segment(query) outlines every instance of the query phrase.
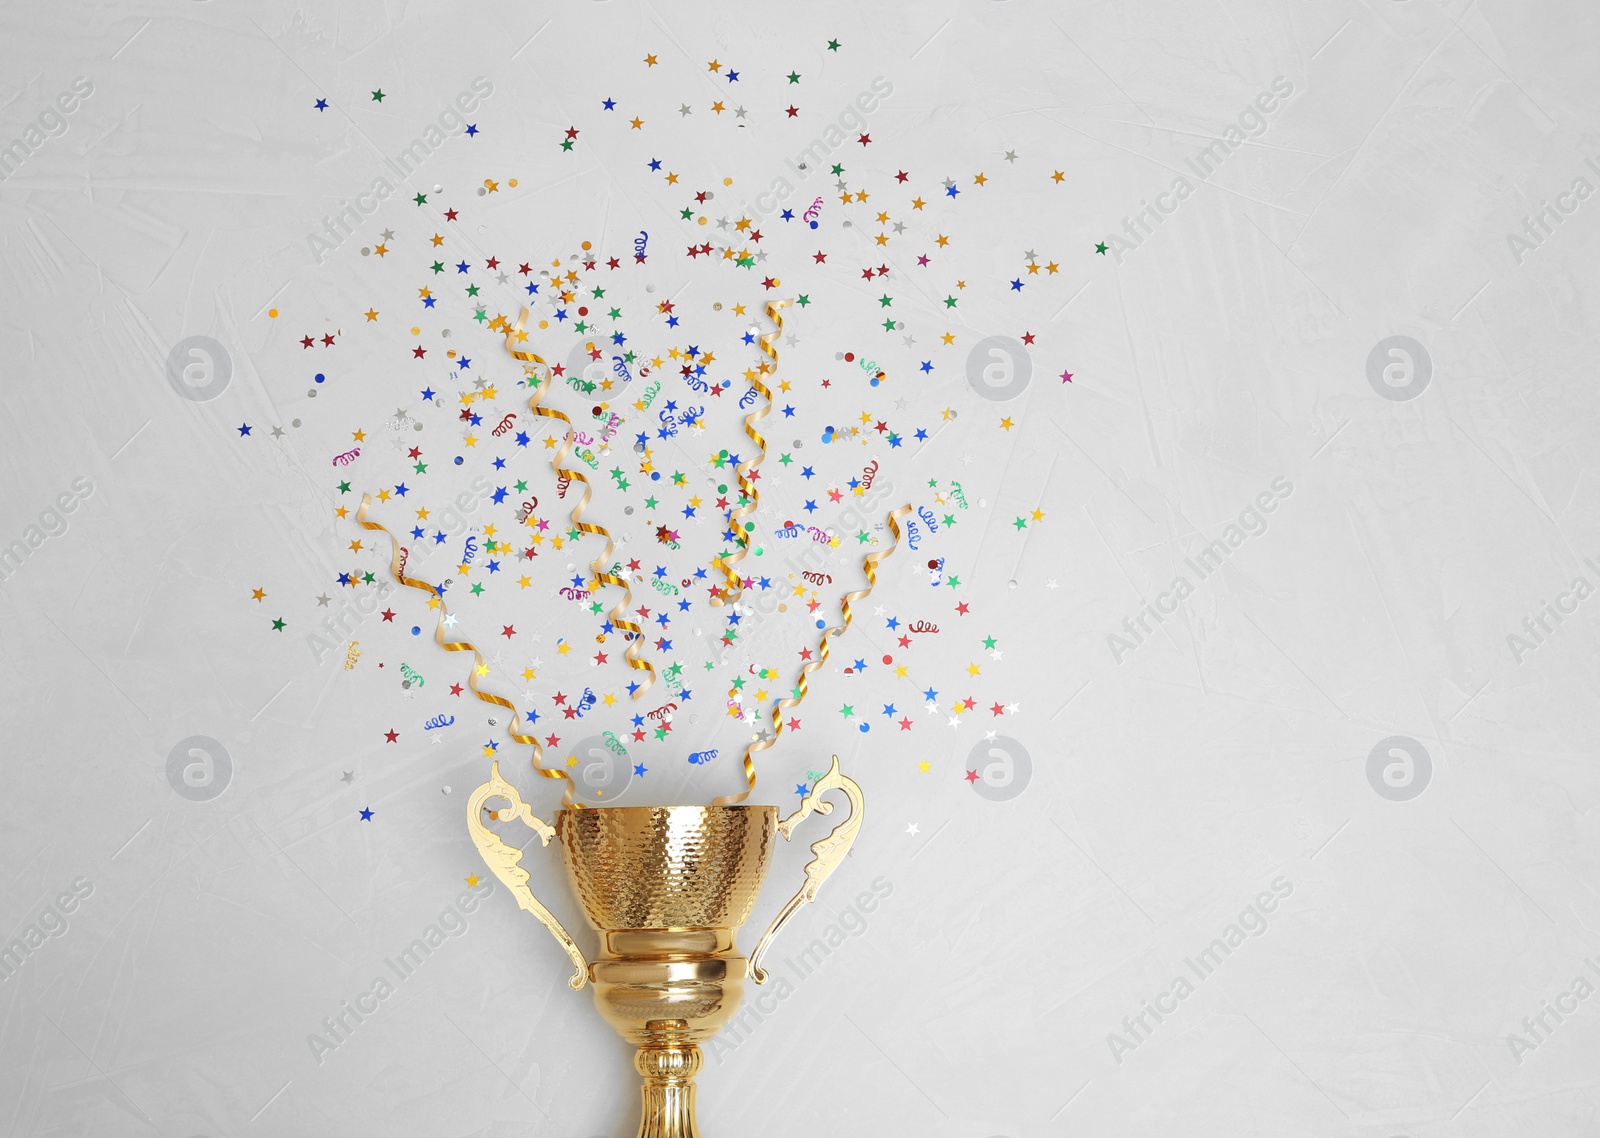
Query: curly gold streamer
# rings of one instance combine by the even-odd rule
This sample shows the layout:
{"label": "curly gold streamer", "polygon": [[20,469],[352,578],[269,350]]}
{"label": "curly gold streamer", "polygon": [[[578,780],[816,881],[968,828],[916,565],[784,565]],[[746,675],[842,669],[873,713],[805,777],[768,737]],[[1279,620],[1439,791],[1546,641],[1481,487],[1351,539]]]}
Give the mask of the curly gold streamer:
{"label": "curly gold streamer", "polygon": [[747,502],[730,513],[730,525],[740,548],[729,556],[720,559],[719,564],[726,578],[725,592],[722,597],[713,596],[709,603],[714,607],[735,603],[742,594],[742,581],[731,567],[747,555],[750,538],[739,522],[757,509],[759,492],[746,473],[764,460],[766,451],[765,439],[752,426],[769,413],[772,406],[772,393],[761,381],[760,375],[777,372],[778,358],[775,342],[781,335],[784,325],[778,311],[792,302],[785,300],[777,303],[766,303],[766,313],[776,326],[775,330],[759,337],[758,346],[771,362],[762,364],[757,377],[751,381],[752,385],[766,400],[763,406],[747,415],[744,424],[745,433],[760,448],[756,458],[740,464],[735,469],[735,475]]}
{"label": "curly gold streamer", "polygon": [[513,704],[501,696],[478,690],[477,679],[481,671],[485,671],[482,653],[469,641],[445,641],[444,636],[444,609],[441,595],[436,587],[422,580],[404,575],[400,569],[400,546],[398,540],[380,523],[367,521],[366,516],[372,501],[370,494],[364,494],[356,520],[365,529],[383,533],[391,539],[392,549],[390,570],[394,579],[401,584],[441,598],[441,615],[434,634],[435,641],[448,652],[472,651],[475,658],[475,665],[468,677],[468,686],[477,699],[511,711],[512,720],[508,733],[512,739],[533,747],[532,766],[541,777],[564,780],[566,785],[562,806],[569,808],[574,806],[574,783],[566,770],[545,768],[542,764],[543,749],[537,738],[519,731],[520,716]]}
{"label": "curly gold streamer", "polygon": [[866,588],[846,594],[841,601],[843,623],[824,630],[819,640],[817,658],[801,667],[797,688],[800,695],[775,702],[772,708],[773,731],[770,738],[757,740],[747,747],[742,760],[748,786],[743,793],[715,798],[712,805],[728,805],[742,803],[754,789],[756,777],[752,754],[775,744],[783,728],[782,711],[800,704],[809,692],[808,674],[822,667],[829,657],[829,639],[840,635],[850,626],[853,616],[851,604],[869,596],[876,584],[876,566],[897,550],[901,536],[898,520],[910,512],[913,506],[908,504],[890,511],[887,520],[895,541],[887,550],[869,554],[863,559],[862,567],[868,583]]}
{"label": "curly gold streamer", "polygon": [[644,640],[642,628],[624,616],[631,602],[631,588],[626,580],[603,569],[612,556],[614,544],[609,532],[603,527],[579,520],[592,498],[592,487],[582,471],[565,468],[561,465],[575,442],[576,431],[569,417],[558,409],[539,406],[553,381],[549,364],[536,353],[519,351],[514,345],[529,316],[529,310],[523,307],[514,325],[507,323],[505,331],[506,348],[512,357],[524,362],[525,371],[530,375],[535,374],[533,364],[544,367],[542,379],[529,400],[529,410],[535,415],[560,421],[567,426],[566,435],[551,464],[558,478],[564,477],[582,483],[584,488],[580,499],[571,512],[571,524],[581,532],[605,537],[606,548],[590,565],[595,578],[593,588],[597,593],[602,583],[622,587],[625,596],[607,615],[613,627],[631,635],[624,657],[629,668],[646,672],[649,679],[632,694],[636,701],[655,683],[656,675],[653,665],[639,657]]}

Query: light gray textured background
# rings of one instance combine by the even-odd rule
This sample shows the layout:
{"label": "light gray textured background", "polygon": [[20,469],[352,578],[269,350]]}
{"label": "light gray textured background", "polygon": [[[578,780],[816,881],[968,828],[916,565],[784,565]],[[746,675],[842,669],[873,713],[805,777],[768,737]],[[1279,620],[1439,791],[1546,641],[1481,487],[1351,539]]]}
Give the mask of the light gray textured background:
{"label": "light gray textured background", "polygon": [[[697,338],[733,358],[742,327],[709,307],[812,289],[818,306],[789,314],[805,451],[839,482],[860,464],[817,436],[864,405],[943,429],[928,446],[884,453],[898,490],[959,477],[976,512],[939,550],[966,582],[935,605],[915,557],[898,553],[839,657],[894,649],[870,605],[943,625],[910,677],[982,703],[953,727],[890,675],[819,673],[805,730],[767,753],[759,800],[792,804],[789,785],[835,750],[868,791],[868,824],[850,860],[778,947],[792,956],[880,878],[892,890],[828,959],[699,1080],[705,1133],[993,1135],[1584,1135],[1599,1131],[1600,897],[1596,893],[1596,669],[1597,563],[1593,285],[1600,203],[1574,197],[1531,252],[1507,240],[1579,179],[1600,188],[1594,11],[1578,3],[1334,0],[1325,3],[797,5],[755,11],[638,4],[295,7],[171,2],[5,9],[0,143],[19,137],[80,76],[94,91],[1,182],[0,544],[19,540],[79,477],[94,488],[0,586],[0,696],[5,712],[0,937],[20,938],[75,880],[91,891],[0,988],[0,1135],[631,1135],[637,1077],[547,936],[500,889],[334,1053],[314,1062],[306,1040],[482,873],[461,810],[488,763],[466,734],[431,747],[394,671],[403,659],[442,687],[465,668],[401,630],[427,614],[415,593],[393,626],[365,620],[358,669],[306,651],[336,573],[383,562],[349,553],[327,464],[360,426],[383,445],[382,421],[440,371],[405,368],[420,242],[437,216],[395,197],[319,265],[306,238],[477,75],[492,80],[478,138],[451,137],[415,178],[471,210],[469,242],[547,260],[589,237],[625,259],[638,229]],[[894,82],[845,176],[906,225],[888,281],[862,282],[871,206],[828,204],[817,237],[769,219],[768,259],[751,274],[682,254],[700,230],[677,215],[693,187],[758,191],[877,75]],[[1277,478],[1293,486],[1258,532],[1132,652],[1108,641]],[[713,717],[644,753],[674,771],[690,746],[723,748],[700,782],[650,783],[662,800],[700,801],[733,786],[738,727]],[[964,378],[967,345],[1034,332],[1030,389],[1011,402],[981,400]],[[234,374],[216,400],[184,400],[166,380],[167,352],[193,334],[224,344]],[[965,758],[994,729],[1031,756],[1032,781],[1002,802],[973,792]],[[219,740],[233,767],[222,795],[196,802],[168,783],[168,753],[191,735]],[[1423,345],[1432,379],[1409,400],[1369,381],[1369,353],[1396,334]],[[1294,91],[1207,180],[1188,164],[1281,75]],[[855,343],[891,372],[883,394],[822,394],[814,379]],[[1291,889],[1205,980],[1186,965],[1276,881]],[[1131,252],[1110,237],[1183,175],[1194,191]],[[915,730],[861,734],[833,706],[910,700]],[[577,926],[551,850],[527,858],[542,896]],[[775,911],[806,856],[782,849],[756,921]],[[1187,976],[1195,991],[1135,1036],[1123,1024]],[[880,287],[918,344],[873,331]],[[1547,603],[1577,606],[1536,643],[1523,625]],[[759,517],[775,526],[801,489],[787,472]],[[464,329],[496,376],[517,374],[485,333]],[[807,627],[772,633],[787,673]],[[359,254],[387,226],[399,235],[387,262]],[[419,436],[439,450],[457,429],[440,412]],[[356,326],[369,302],[400,317],[372,334]],[[510,175],[522,190],[481,201],[471,187]],[[302,354],[297,337],[337,329],[343,344]],[[684,175],[676,187],[644,168],[651,149]],[[938,231],[956,237],[926,270],[914,262]],[[705,61],[744,69],[735,95]],[[626,684],[614,661],[582,682]],[[1061,271],[1024,275],[1028,249]],[[517,776],[543,814],[555,796]],[[731,416],[706,432],[734,446]]]}

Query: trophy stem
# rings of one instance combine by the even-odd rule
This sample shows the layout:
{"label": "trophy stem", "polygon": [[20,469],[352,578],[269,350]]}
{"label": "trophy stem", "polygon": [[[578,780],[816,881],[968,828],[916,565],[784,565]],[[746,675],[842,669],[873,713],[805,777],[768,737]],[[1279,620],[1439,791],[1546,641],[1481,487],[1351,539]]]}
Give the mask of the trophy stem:
{"label": "trophy stem", "polygon": [[643,1076],[642,1095],[643,1112],[637,1138],[701,1138],[695,1114],[696,1088],[693,1079],[702,1067],[703,1057],[697,1045],[684,1039],[668,1037],[659,1041],[653,1040],[640,1047],[634,1059],[635,1068]]}

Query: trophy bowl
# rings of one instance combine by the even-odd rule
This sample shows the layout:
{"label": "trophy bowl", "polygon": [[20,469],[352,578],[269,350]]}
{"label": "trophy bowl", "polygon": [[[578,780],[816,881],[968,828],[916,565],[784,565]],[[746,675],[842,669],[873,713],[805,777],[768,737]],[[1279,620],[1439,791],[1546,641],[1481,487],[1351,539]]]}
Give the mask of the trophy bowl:
{"label": "trophy bowl", "polygon": [[[747,979],[766,981],[758,962],[781,928],[818,890],[848,852],[862,821],[864,802],[858,785],[840,773],[836,755],[829,772],[815,783],[795,813],[779,822],[776,807],[737,805],[574,808],[557,811],[554,828],[541,821],[493,765],[491,778],[469,800],[469,830],[490,869],[563,946],[576,969],[568,984],[575,989],[592,982],[600,1015],[637,1048],[634,1066],[643,1079],[639,1138],[701,1138],[695,1115],[695,1077],[704,1062],[700,1048],[738,1012]],[[851,802],[851,815],[810,848],[816,856],[806,867],[804,883],[773,921],[748,959],[739,952],[735,938],[756,905],[778,833],[786,839],[811,812],[829,814],[834,806],[821,795],[838,788]],[[535,830],[545,844],[558,836],[571,887],[599,940],[599,950],[588,960],[556,918],[532,895],[520,849],[508,845],[482,823],[484,813],[500,821],[516,817]],[[485,806],[490,798],[505,799],[512,807],[491,812]]]}

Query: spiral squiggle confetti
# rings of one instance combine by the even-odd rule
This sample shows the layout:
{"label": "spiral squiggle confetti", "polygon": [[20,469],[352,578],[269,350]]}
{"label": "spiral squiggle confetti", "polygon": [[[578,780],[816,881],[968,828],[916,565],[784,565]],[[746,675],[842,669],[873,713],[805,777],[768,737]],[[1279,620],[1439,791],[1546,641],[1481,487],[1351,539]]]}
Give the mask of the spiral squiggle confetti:
{"label": "spiral squiggle confetti", "polygon": [[467,685],[478,700],[509,710],[513,718],[507,732],[513,740],[533,748],[532,767],[541,777],[564,780],[566,784],[562,805],[567,808],[583,805],[574,801],[574,784],[566,770],[545,768],[542,764],[543,749],[537,738],[520,731],[520,715],[512,703],[501,696],[481,691],[477,687],[478,676],[489,672],[481,653],[470,641],[447,641],[444,637],[444,616],[442,595],[436,587],[422,580],[404,575],[401,569],[401,548],[397,539],[382,524],[365,520],[373,498],[368,494],[364,494],[355,520],[365,529],[384,533],[391,541],[391,558],[390,571],[394,579],[403,586],[420,590],[440,600],[441,615],[435,629],[434,640],[447,652],[472,651],[475,659],[474,667],[469,675]]}
{"label": "spiral squiggle confetti", "polygon": [[750,539],[740,521],[757,510],[759,491],[746,473],[764,461],[766,450],[765,440],[752,426],[769,413],[772,406],[772,393],[759,378],[767,373],[775,374],[778,366],[778,353],[774,345],[784,329],[779,310],[791,303],[786,300],[776,304],[769,302],[766,306],[767,317],[776,325],[775,330],[759,337],[758,346],[771,362],[762,364],[758,376],[750,381],[752,385],[766,401],[763,406],[747,415],[744,424],[745,433],[759,448],[757,456],[735,467],[735,475],[747,502],[730,513],[730,527],[740,548],[718,562],[726,578],[724,595],[710,598],[710,604],[714,607],[735,603],[742,594],[742,581],[731,567],[747,555]]}
{"label": "spiral squiggle confetti", "polygon": [[736,795],[721,796],[713,800],[713,805],[728,805],[742,803],[755,788],[756,776],[752,755],[773,745],[783,730],[782,712],[799,705],[809,692],[808,675],[821,667],[828,659],[830,638],[840,635],[850,626],[853,616],[851,604],[869,596],[876,584],[876,566],[897,549],[901,538],[899,519],[911,511],[912,506],[908,504],[890,511],[887,521],[895,540],[887,550],[869,554],[863,559],[862,567],[868,583],[866,588],[847,593],[841,600],[843,623],[824,630],[819,640],[816,659],[810,661],[801,668],[797,685],[798,695],[775,702],[772,708],[772,732],[770,737],[754,741],[745,751],[742,761],[748,785],[746,790]]}
{"label": "spiral squiggle confetti", "polygon": [[609,573],[604,567],[614,552],[614,542],[606,528],[579,520],[592,498],[592,487],[582,471],[565,468],[561,465],[575,442],[575,428],[567,415],[556,409],[539,406],[553,381],[549,364],[536,353],[520,351],[514,344],[527,337],[523,330],[530,312],[524,306],[514,324],[507,324],[505,332],[506,347],[512,357],[524,363],[525,369],[532,376],[536,366],[544,368],[542,377],[529,400],[529,409],[533,414],[565,423],[567,428],[563,443],[552,460],[552,468],[557,476],[582,483],[584,488],[580,499],[571,511],[571,524],[581,532],[605,537],[606,547],[590,566],[595,578],[593,588],[596,593],[603,582],[624,589],[624,598],[607,614],[612,627],[631,635],[624,657],[629,668],[646,672],[648,679],[632,695],[636,701],[654,684],[656,674],[653,665],[639,657],[644,637],[640,625],[627,619],[625,615],[631,602],[631,588],[625,578]]}

